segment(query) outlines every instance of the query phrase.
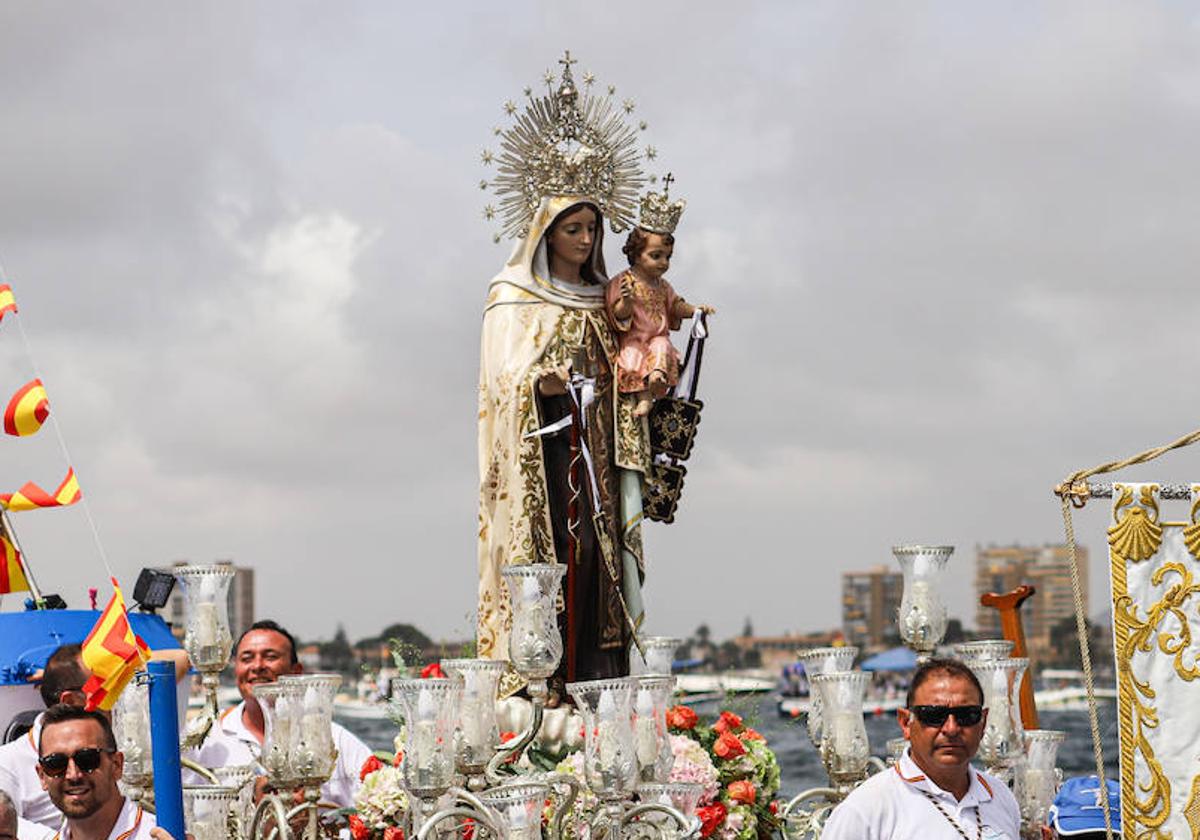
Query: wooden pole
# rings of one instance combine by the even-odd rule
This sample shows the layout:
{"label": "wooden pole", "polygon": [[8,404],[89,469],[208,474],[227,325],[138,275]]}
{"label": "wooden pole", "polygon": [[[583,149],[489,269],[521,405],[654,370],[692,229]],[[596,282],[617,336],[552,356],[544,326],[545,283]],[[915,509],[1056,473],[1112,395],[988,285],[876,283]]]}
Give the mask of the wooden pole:
{"label": "wooden pole", "polygon": [[[1020,610],[1021,605],[1036,593],[1036,589],[1033,585],[1023,584],[1005,594],[988,593],[980,596],[980,603],[984,606],[995,608],[999,611],[1003,638],[1014,643],[1012,657],[1027,657],[1027,650]],[[1026,668],[1020,689],[1020,707],[1022,723],[1025,729],[1038,729],[1039,725],[1030,668]]]}

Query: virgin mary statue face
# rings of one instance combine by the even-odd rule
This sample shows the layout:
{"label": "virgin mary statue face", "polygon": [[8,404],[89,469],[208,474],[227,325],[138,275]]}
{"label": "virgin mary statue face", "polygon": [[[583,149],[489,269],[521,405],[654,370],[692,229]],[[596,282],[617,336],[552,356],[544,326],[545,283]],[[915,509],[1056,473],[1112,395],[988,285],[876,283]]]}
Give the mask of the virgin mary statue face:
{"label": "virgin mary statue face", "polygon": [[597,215],[590,206],[583,206],[559,217],[546,235],[549,267],[552,274],[563,279],[575,279],[580,277],[582,266],[588,261],[594,245],[597,225]]}

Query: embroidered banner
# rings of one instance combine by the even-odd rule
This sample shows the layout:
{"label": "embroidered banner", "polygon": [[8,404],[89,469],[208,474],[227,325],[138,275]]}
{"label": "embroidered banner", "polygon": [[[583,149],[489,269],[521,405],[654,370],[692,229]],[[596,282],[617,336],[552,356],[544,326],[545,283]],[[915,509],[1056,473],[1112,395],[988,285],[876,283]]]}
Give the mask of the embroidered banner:
{"label": "embroidered banner", "polygon": [[1108,531],[1112,579],[1114,644],[1117,674],[1123,836],[1131,838],[1200,837],[1200,746],[1195,735],[1200,729],[1200,645],[1200,588],[1200,485],[1193,485],[1187,521],[1167,521],[1160,516],[1158,484],[1115,484],[1113,488],[1113,522]]}

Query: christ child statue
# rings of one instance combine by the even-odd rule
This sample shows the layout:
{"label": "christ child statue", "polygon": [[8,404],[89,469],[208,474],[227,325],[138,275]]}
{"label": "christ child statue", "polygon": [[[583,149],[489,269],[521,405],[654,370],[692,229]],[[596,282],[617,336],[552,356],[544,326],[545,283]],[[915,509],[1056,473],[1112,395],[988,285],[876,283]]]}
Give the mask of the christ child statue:
{"label": "christ child statue", "polygon": [[666,394],[677,382],[680,365],[679,354],[669,340],[669,332],[680,328],[682,321],[693,316],[697,310],[711,315],[716,311],[712,306],[690,304],[677,294],[665,277],[673,252],[675,240],[673,232],[685,204],[682,200],[669,205],[665,189],[662,194],[650,193],[642,200],[641,222],[629,235],[623,248],[631,267],[610,280],[606,290],[606,302],[610,318],[618,336],[619,350],[615,366],[619,392],[637,394],[636,417],[650,413],[654,400]]}

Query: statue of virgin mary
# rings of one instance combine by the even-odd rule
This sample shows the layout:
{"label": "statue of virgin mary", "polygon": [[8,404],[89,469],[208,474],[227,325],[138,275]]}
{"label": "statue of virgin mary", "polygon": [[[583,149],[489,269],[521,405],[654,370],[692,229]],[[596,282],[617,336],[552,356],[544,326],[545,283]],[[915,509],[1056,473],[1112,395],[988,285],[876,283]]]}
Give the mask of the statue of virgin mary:
{"label": "statue of virgin mary", "polygon": [[[579,472],[578,540],[567,576],[559,619],[568,650],[558,674],[568,682],[628,674],[628,647],[642,616],[640,588],[644,573],[639,527],[622,527],[641,518],[641,480],[650,459],[644,424],[616,389],[611,364],[618,350],[604,307],[603,221],[600,202],[585,195],[543,197],[503,269],[490,284],[484,313],[480,369],[478,445],[480,479],[479,544],[478,656],[506,660],[511,614],[500,571],[507,564],[568,562],[568,500],[573,490],[568,481],[571,457],[568,430],[538,436],[531,434],[571,414],[571,401],[562,382],[566,370],[592,381],[595,397],[583,407],[583,428],[595,484]],[[592,517],[594,491],[600,515]]]}

